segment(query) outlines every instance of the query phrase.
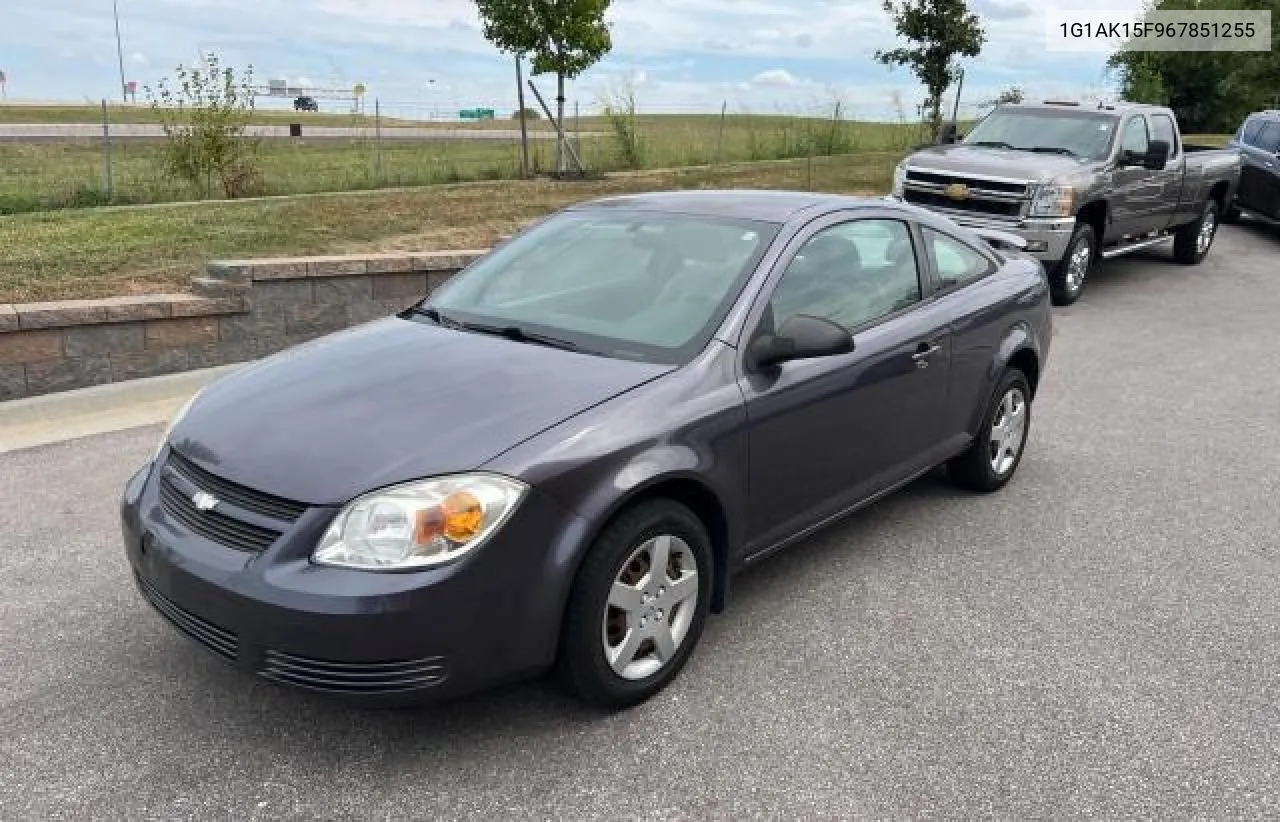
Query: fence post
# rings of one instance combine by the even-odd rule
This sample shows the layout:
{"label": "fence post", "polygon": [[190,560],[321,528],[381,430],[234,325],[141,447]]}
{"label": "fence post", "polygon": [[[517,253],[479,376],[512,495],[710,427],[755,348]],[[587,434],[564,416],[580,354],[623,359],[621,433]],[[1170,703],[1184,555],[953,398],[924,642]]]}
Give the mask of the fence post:
{"label": "fence post", "polygon": [[375,134],[376,178],[379,185],[384,183],[383,169],[380,118],[380,98],[375,98]]}
{"label": "fence post", "polygon": [[723,101],[720,115],[719,128],[715,157],[712,165],[719,166],[723,161],[723,154],[725,133],[727,110],[727,100]]}
{"label": "fence post", "polygon": [[581,167],[582,148],[581,143],[580,114],[579,103],[575,98],[574,105],[574,141],[575,153],[579,161],[580,166],[579,171],[585,174],[585,168]]}
{"label": "fence post", "polygon": [[111,147],[107,101],[103,98],[101,102],[104,158],[104,170],[107,203],[114,201]]}

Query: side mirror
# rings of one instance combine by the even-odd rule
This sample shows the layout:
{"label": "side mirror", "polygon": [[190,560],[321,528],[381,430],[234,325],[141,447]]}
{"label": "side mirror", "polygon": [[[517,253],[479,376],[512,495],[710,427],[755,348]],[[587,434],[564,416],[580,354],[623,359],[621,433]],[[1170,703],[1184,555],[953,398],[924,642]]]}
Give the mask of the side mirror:
{"label": "side mirror", "polygon": [[808,315],[796,315],[786,320],[775,334],[765,334],[758,337],[751,343],[748,352],[748,364],[754,370],[768,369],[789,361],[836,356],[854,351],[854,340],[847,330],[832,321]]}
{"label": "side mirror", "polygon": [[1149,170],[1161,170],[1166,167],[1171,151],[1171,145],[1166,141],[1154,140],[1149,143],[1147,154],[1143,158],[1142,166]]}

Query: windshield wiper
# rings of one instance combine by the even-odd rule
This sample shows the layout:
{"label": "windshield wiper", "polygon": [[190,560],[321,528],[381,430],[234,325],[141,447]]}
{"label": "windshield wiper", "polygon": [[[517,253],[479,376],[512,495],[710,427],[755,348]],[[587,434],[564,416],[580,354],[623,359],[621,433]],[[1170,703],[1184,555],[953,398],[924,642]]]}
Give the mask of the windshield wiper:
{"label": "windshield wiper", "polygon": [[424,316],[443,327],[458,329],[462,328],[463,324],[444,315],[436,309],[432,307],[423,307],[419,305],[415,305],[408,311],[412,315]]}
{"label": "windshield wiper", "polygon": [[502,337],[517,342],[541,345],[568,351],[581,351],[580,346],[573,342],[552,336],[529,331],[517,325],[492,325],[470,322],[465,322],[458,324],[460,328],[478,333],[488,334]]}
{"label": "windshield wiper", "polygon": [[965,143],[965,145],[1006,149],[1015,149],[1015,147],[1007,143],[999,141],[975,141]]}
{"label": "windshield wiper", "polygon": [[1066,148],[1049,146],[1035,146],[1030,148],[1018,149],[1032,152],[1043,153],[1060,154],[1073,157],[1079,157],[1076,153]]}

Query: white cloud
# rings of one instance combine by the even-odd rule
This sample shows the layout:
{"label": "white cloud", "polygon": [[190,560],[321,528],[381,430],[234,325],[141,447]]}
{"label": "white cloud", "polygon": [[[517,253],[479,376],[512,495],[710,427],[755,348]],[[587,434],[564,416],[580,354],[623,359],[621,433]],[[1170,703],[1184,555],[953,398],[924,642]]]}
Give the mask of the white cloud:
{"label": "white cloud", "polygon": [[774,87],[794,87],[800,85],[800,81],[785,69],[774,68],[758,73],[752,79],[752,83],[759,86]]}

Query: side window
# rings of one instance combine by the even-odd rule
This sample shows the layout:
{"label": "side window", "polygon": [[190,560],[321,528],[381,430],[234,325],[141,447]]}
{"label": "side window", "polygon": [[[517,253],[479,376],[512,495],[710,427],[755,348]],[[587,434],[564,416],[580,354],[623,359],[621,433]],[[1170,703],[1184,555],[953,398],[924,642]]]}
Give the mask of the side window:
{"label": "side window", "polygon": [[1255,117],[1247,121],[1241,131],[1241,142],[1251,146],[1256,146],[1258,138],[1266,121],[1259,117]]}
{"label": "side window", "polygon": [[911,236],[906,224],[895,220],[859,220],[824,229],[813,237],[798,251],[781,278],[770,302],[774,324],[779,325],[794,315],[803,314],[829,319],[851,330],[915,304],[921,299],[920,277]]}
{"label": "side window", "polygon": [[1280,153],[1280,122],[1270,122],[1264,127],[1257,138],[1256,146],[1266,152],[1274,154]]}
{"label": "side window", "polygon": [[1149,140],[1146,122],[1144,117],[1138,116],[1131,119],[1126,125],[1123,135],[1121,149],[1122,153],[1131,153],[1145,156],[1148,150]]}
{"label": "side window", "polygon": [[1177,136],[1177,132],[1172,120],[1168,115],[1152,115],[1151,122],[1154,139],[1166,142],[1170,148],[1170,158],[1175,157],[1179,151],[1179,144]]}
{"label": "side window", "polygon": [[984,256],[961,241],[928,228],[923,228],[926,249],[938,274],[941,289],[967,284],[984,276],[992,270],[993,264]]}

